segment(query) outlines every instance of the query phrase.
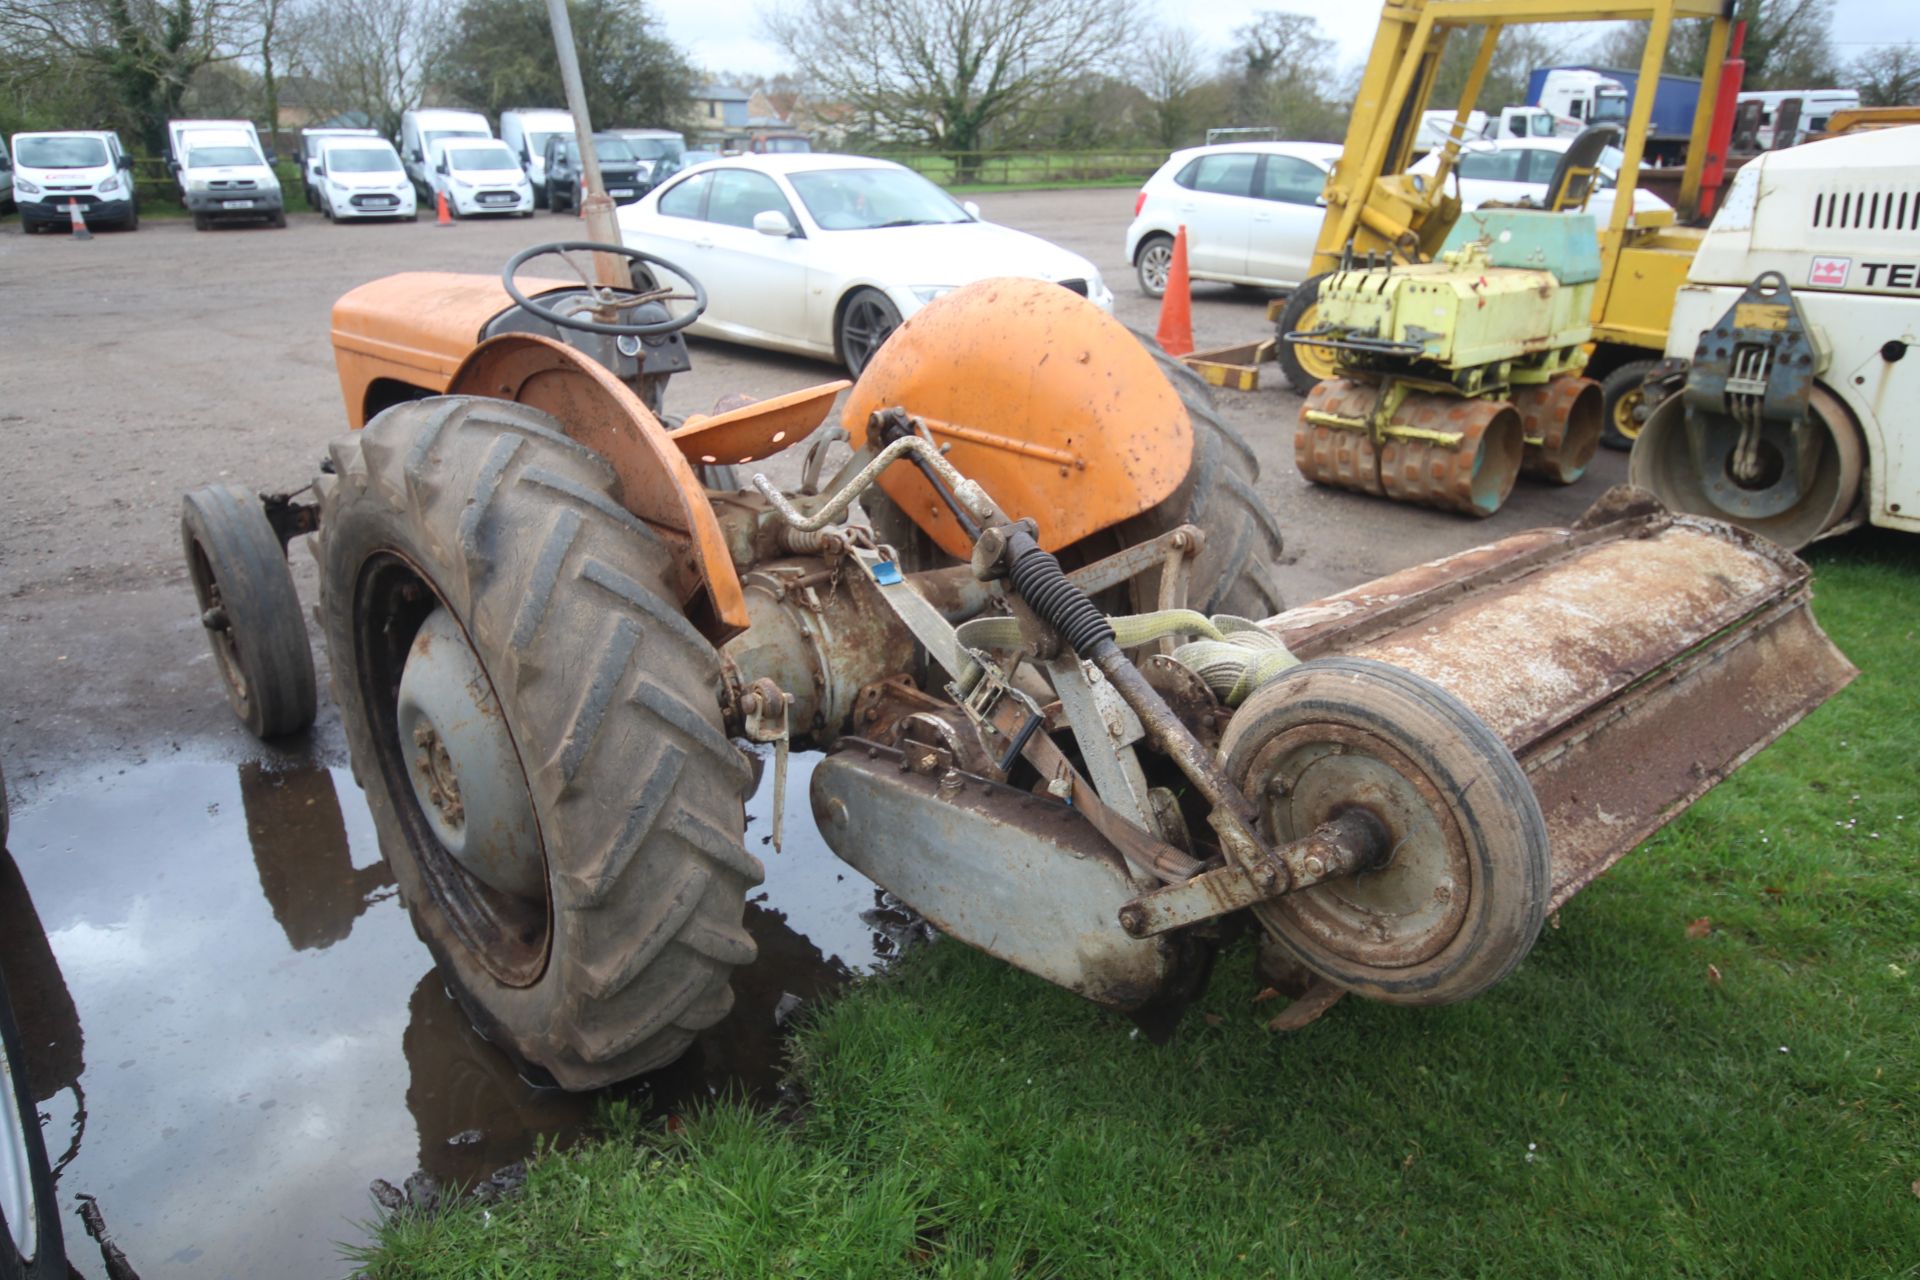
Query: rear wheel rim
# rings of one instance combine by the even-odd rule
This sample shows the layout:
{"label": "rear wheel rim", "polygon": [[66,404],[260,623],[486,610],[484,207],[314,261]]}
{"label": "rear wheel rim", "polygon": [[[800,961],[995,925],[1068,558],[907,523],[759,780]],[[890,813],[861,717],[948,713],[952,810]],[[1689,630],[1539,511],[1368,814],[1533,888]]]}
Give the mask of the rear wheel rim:
{"label": "rear wheel rim", "polygon": [[[445,814],[436,810],[431,787],[419,781],[423,765],[434,773],[435,741],[417,741],[413,732],[423,721],[416,715],[403,719],[402,685],[416,639],[438,611],[452,621],[497,711],[499,700],[493,680],[443,596],[419,568],[396,552],[386,551],[369,558],[360,574],[354,609],[354,626],[363,701],[368,709],[378,777],[394,810],[409,858],[415,863],[428,896],[446,920],[452,937],[494,980],[511,987],[531,986],[543,974],[550,946],[552,906],[537,813],[509,727],[500,721],[518,776],[534,846],[523,853],[540,861],[537,898],[502,890],[475,873],[440,837],[447,827]],[[473,779],[462,779],[458,790],[469,804],[474,793]]]}
{"label": "rear wheel rim", "polygon": [[1641,429],[1641,422],[1635,415],[1644,400],[1644,388],[1638,387],[1622,393],[1614,402],[1611,427],[1620,437],[1630,441],[1637,439]]}
{"label": "rear wheel rim", "polygon": [[1151,293],[1158,295],[1164,293],[1168,283],[1172,253],[1170,245],[1163,241],[1154,241],[1142,252],[1139,266],[1141,281]]}

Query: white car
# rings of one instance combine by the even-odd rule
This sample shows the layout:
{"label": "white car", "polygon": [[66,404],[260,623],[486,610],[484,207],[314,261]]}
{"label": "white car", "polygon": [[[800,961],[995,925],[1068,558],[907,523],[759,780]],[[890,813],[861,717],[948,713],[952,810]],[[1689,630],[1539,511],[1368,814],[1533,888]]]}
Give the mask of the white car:
{"label": "white car", "polygon": [[330,138],[320,147],[314,171],[322,212],[331,220],[378,218],[417,218],[416,194],[395,147],[378,136]]}
{"label": "white car", "polygon": [[617,214],[626,246],[660,256],[693,274],[708,292],[708,308],[691,333],[842,361],[856,376],[894,328],[925,304],[961,285],[992,276],[1023,276],[1056,282],[1111,312],[1113,297],[1091,261],[1039,238],[984,221],[922,176],[891,162],[829,153],[728,157],[684,170]]}
{"label": "white car", "polygon": [[431,144],[428,153],[433,191],[445,195],[453,217],[468,217],[483,214],[511,214],[530,218],[534,208],[533,187],[516,154],[507,144],[496,139],[444,138]]}
{"label": "white car", "polygon": [[1192,148],[1175,152],[1142,188],[1136,200],[1135,217],[1126,234],[1125,249],[1143,292],[1152,298],[1163,295],[1177,230],[1186,226],[1188,269],[1191,278],[1270,288],[1292,288],[1306,278],[1324,215],[1321,197],[1328,173],[1343,148],[1336,144],[1301,142],[1249,142]]}
{"label": "white car", "polygon": [[[1462,150],[1455,165],[1459,195],[1464,209],[1474,209],[1490,202],[1517,203],[1527,200],[1543,204],[1556,165],[1574,140],[1563,137],[1528,137],[1469,142]],[[1618,170],[1625,157],[1617,147],[1603,150],[1597,170],[1597,183],[1586,208],[1603,228],[1611,215]],[[1655,194],[1637,186],[1634,192],[1634,212],[1671,211],[1671,206]],[[1436,151],[1421,158],[1408,171],[1430,177],[1436,172],[1441,154]],[[1450,188],[1456,179],[1448,178]]]}

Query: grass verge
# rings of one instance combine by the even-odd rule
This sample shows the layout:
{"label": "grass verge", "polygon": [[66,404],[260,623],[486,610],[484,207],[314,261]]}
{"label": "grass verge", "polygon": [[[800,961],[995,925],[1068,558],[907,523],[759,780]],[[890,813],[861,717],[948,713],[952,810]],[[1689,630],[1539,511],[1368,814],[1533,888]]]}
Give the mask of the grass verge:
{"label": "grass verge", "polygon": [[1205,998],[1171,1046],[1153,1047],[1123,1022],[951,942],[923,952],[817,1013],[793,1047],[813,1108],[798,1127],[725,1103],[664,1128],[615,1108],[599,1141],[536,1161],[518,1200],[386,1223],[359,1259],[373,1277],[798,1276],[1803,1276],[1920,1274],[1920,792],[1913,770],[1920,540],[1867,533],[1815,551],[1819,617],[1863,677],[1566,908],[1513,978],[1476,1003],[1419,1011],[1348,1001],[1302,1033],[1267,1033],[1246,948],[1224,956]]}

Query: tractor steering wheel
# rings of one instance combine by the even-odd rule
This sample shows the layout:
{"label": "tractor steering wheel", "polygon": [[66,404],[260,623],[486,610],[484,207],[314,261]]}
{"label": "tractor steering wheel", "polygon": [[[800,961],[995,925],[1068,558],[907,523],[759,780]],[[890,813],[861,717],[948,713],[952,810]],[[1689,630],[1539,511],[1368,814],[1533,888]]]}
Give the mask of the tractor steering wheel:
{"label": "tractor steering wheel", "polygon": [[[555,242],[536,245],[516,254],[503,268],[502,279],[506,292],[525,312],[559,327],[610,336],[648,337],[670,334],[685,329],[704,313],[708,301],[705,289],[692,274],[665,259],[621,246],[587,242]],[[682,300],[694,303],[685,313],[662,320],[633,323],[588,319],[586,315],[560,311],[530,299],[516,286],[515,276],[530,260],[549,255],[559,256],[580,275],[597,305],[582,310],[621,313],[646,304]],[[686,282],[693,293],[676,293],[667,288],[639,289],[596,284],[566,255],[574,251],[615,254],[643,267],[659,267]]]}

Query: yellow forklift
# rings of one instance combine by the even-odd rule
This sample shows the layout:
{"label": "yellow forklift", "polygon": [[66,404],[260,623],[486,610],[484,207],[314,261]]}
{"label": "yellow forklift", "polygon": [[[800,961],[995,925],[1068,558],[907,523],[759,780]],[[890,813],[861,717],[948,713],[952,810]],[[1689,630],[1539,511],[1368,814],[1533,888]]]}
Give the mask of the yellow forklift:
{"label": "yellow forklift", "polygon": [[[1463,211],[1447,181],[1464,146],[1472,146],[1467,121],[1481,93],[1504,27],[1514,24],[1648,20],[1652,25],[1639,69],[1639,86],[1656,86],[1678,22],[1708,23],[1705,64],[1675,213],[1633,210],[1654,104],[1652,91],[1636,93],[1626,124],[1612,216],[1599,230],[1602,269],[1593,296],[1591,347],[1584,371],[1602,385],[1603,443],[1625,449],[1639,429],[1634,413],[1643,377],[1662,357],[1672,306],[1704,231],[1688,225],[1709,210],[1723,175],[1740,64],[1726,64],[1733,25],[1727,0],[1387,0],[1354,104],[1343,152],[1324,189],[1326,212],[1308,279],[1269,309],[1280,336],[1277,359],[1293,387],[1304,395],[1319,381],[1336,375],[1333,349],[1285,340],[1285,334],[1315,331],[1320,281],[1344,264],[1371,258],[1412,263],[1434,260]],[[1478,47],[1435,175],[1409,174],[1420,124],[1447,41],[1478,32]]]}

